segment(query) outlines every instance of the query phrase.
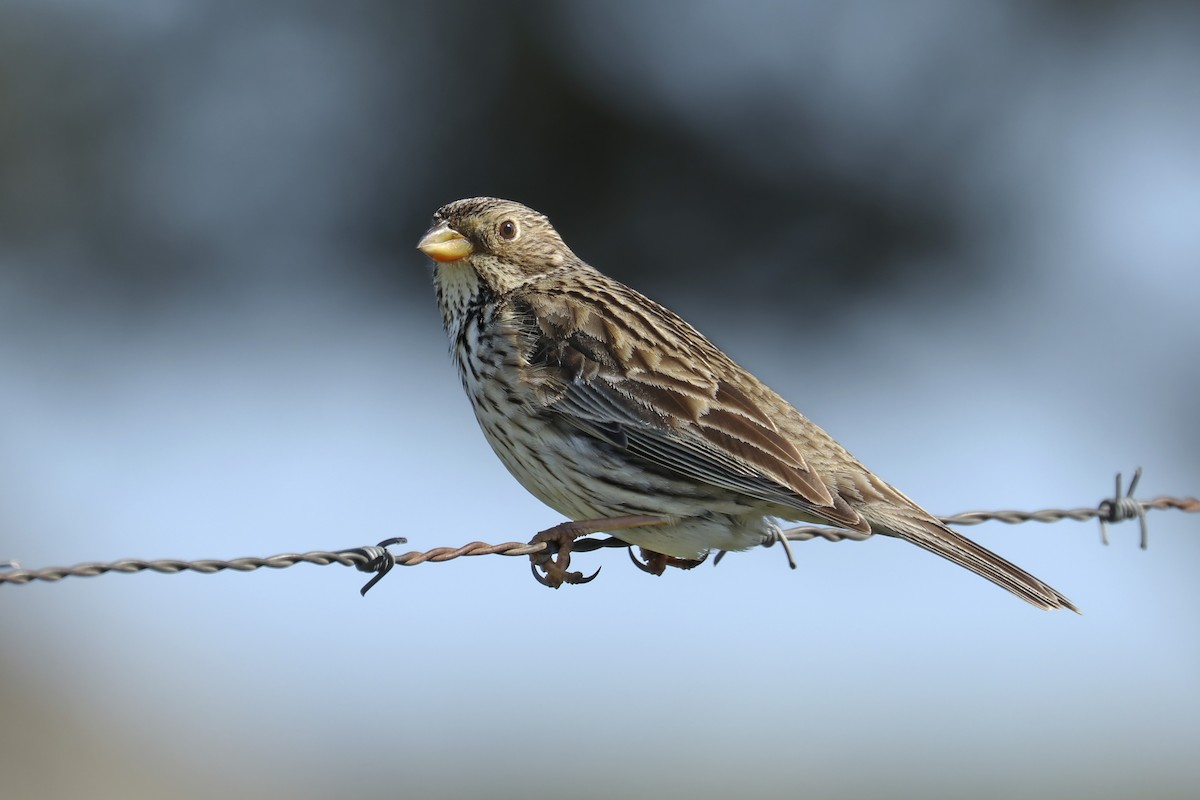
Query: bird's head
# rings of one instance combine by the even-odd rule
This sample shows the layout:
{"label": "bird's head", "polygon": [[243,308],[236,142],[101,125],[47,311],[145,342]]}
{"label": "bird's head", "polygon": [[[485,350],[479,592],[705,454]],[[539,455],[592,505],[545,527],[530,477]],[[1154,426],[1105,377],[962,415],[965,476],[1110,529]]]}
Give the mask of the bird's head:
{"label": "bird's head", "polygon": [[503,292],[566,263],[578,261],[545,216],[519,203],[495,198],[480,197],[456,201],[439,209],[434,216],[433,223],[416,247],[437,263],[440,282],[444,271],[471,270],[494,291]]}

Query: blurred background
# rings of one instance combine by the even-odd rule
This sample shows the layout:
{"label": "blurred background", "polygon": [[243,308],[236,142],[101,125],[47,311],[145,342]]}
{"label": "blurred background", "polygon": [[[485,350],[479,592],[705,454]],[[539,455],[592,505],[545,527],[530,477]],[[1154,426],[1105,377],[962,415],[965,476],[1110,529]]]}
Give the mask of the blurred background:
{"label": "blurred background", "polygon": [[[545,212],[580,256],[681,313],[881,474],[933,511],[1092,506],[1112,490],[1113,473],[1145,467],[1141,496],[1195,494],[1200,486],[1197,355],[1200,350],[1200,17],[1194,4],[1161,2],[521,2],[0,0],[0,557],[36,567],[129,557],[220,558],[353,547],[404,534],[414,549],[526,538],[560,520],[511,480],[480,436],[449,359],[418,237],[439,205],[466,195],[509,196]],[[0,588],[0,785],[10,797],[794,797],[1194,797],[1200,786],[1199,519],[1158,511],[1145,553],[1128,523],[1102,548],[1094,524],[986,525],[965,531],[1065,592],[1086,615],[1040,613],[971,574],[896,540],[798,544],[795,573],[775,547],[656,579],[636,571],[618,550],[577,557],[579,568],[605,567],[596,583],[549,592],[531,579],[526,560],[490,557],[396,570],[363,600],[358,572],[308,566],[249,574],[112,576]]]}

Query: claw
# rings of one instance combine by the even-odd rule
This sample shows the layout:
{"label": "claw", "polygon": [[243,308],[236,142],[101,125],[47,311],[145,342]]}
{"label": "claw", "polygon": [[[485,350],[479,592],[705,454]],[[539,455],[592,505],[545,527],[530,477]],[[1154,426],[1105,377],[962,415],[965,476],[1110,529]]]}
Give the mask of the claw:
{"label": "claw", "polygon": [[585,584],[594,580],[599,574],[602,568],[603,567],[598,567],[596,571],[586,578],[582,577],[582,573],[571,573],[568,575],[577,575],[581,577],[566,581],[573,584]]}
{"label": "claw", "polygon": [[[539,565],[531,561],[530,566],[534,578],[542,585],[552,589],[559,589],[563,583],[576,585],[589,583],[595,579],[601,571],[600,567],[591,575],[584,577],[582,572],[568,572],[559,570],[558,565],[551,561],[540,566],[546,570],[545,574],[538,571]],[[560,572],[561,577],[552,576],[555,571]]]}
{"label": "claw", "polygon": [[560,588],[551,582],[548,578],[544,576],[539,572],[536,564],[531,561],[530,564],[532,574],[536,581],[547,588],[555,589]]}
{"label": "claw", "polygon": [[656,575],[661,575],[662,573],[653,569],[649,564],[639,559],[633,552],[633,548],[631,545],[627,550],[630,559],[638,569],[649,574]]}
{"label": "claw", "polygon": [[[657,576],[662,576],[670,562],[670,558],[664,554],[649,550],[643,547],[639,547],[642,558],[646,560],[642,564],[635,558],[635,564],[644,572]],[[631,558],[633,557],[632,548],[630,551]]]}
{"label": "claw", "polygon": [[642,571],[657,576],[663,575],[668,567],[673,567],[685,570],[692,569],[705,561],[708,557],[707,552],[701,559],[688,559],[667,555],[639,547],[644,561],[634,555],[632,547],[629,547],[628,552],[631,561]]}

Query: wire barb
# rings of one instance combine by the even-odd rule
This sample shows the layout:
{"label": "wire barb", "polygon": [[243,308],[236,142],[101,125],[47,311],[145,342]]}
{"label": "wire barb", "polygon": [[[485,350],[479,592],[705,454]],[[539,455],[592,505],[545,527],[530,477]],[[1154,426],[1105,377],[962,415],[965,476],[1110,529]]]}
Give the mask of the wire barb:
{"label": "wire barb", "polygon": [[340,551],[343,554],[357,554],[362,556],[365,560],[355,566],[360,572],[372,572],[376,574],[360,589],[360,595],[365,597],[366,593],[384,577],[396,564],[395,558],[387,548],[394,545],[407,543],[407,539],[403,537],[393,537],[384,540],[374,546],[367,546]]}
{"label": "wire barb", "polygon": [[[26,584],[35,581],[55,582],[67,577],[94,576],[111,572],[131,573],[145,571],[173,574],[188,571],[210,574],[226,570],[247,572],[264,568],[283,569],[303,562],[323,566],[336,563],[376,574],[359,592],[364,595],[395,566],[413,566],[427,562],[443,562],[467,556],[495,555],[525,557],[545,551],[550,546],[545,542],[530,543],[513,541],[496,544],[474,541],[457,548],[442,547],[393,555],[388,548],[407,541],[402,537],[394,537],[376,545],[337,551],[317,551],[300,554],[287,553],[263,558],[249,557],[227,560],[207,560],[185,561],[169,559],[152,561],[128,559],[105,563],[82,563],[74,566],[27,569],[15,561],[0,562],[0,584]],[[1122,475],[1117,475],[1114,495],[1089,508],[1051,509],[1036,511],[972,511],[940,519],[948,525],[966,526],[989,521],[1017,524],[1031,521],[1049,523],[1070,519],[1079,521],[1100,520],[1102,542],[1108,543],[1107,524],[1139,518],[1142,550],[1148,546],[1147,510],[1174,510],[1200,514],[1200,499],[1193,497],[1158,497],[1151,500],[1139,500],[1133,497],[1143,472],[1139,468],[1133,475],[1127,491],[1122,492]],[[819,537],[831,541],[869,539],[869,534],[827,527],[814,527],[785,529],[763,543],[766,547],[777,541],[784,545],[790,564],[794,563],[788,542],[803,541]],[[573,543],[573,552],[582,553],[611,547],[628,548],[629,544],[613,535],[602,538],[580,538]]]}
{"label": "wire barb", "polygon": [[1135,518],[1139,519],[1140,535],[1140,549],[1144,550],[1148,549],[1148,529],[1143,505],[1133,497],[1142,474],[1142,469],[1138,466],[1131,480],[1126,494],[1122,496],[1122,473],[1117,473],[1115,481],[1115,491],[1113,497],[1102,501],[1098,508],[1102,544],[1109,545],[1107,523],[1116,523]]}

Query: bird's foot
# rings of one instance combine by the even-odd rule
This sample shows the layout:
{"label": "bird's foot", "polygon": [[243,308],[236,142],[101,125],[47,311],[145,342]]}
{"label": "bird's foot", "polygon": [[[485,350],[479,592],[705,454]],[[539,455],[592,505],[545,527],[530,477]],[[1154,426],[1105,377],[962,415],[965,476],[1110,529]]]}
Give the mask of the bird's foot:
{"label": "bird's foot", "polygon": [[546,543],[546,549],[530,555],[531,569],[536,580],[544,586],[556,589],[565,584],[579,584],[588,583],[596,577],[600,570],[586,577],[580,572],[568,571],[571,552],[577,540],[592,533],[611,531],[643,526],[665,524],[663,518],[644,515],[633,515],[622,517],[565,522],[540,532],[530,540],[530,544]]}
{"label": "bird's foot", "polygon": [[661,576],[665,571],[667,567],[673,567],[685,570],[689,570],[707,561],[707,553],[701,559],[688,559],[671,556],[639,547],[641,559],[634,555],[632,546],[628,550],[630,558],[639,569],[650,574]]}
{"label": "bird's foot", "polygon": [[580,530],[577,522],[565,522],[538,533],[530,540],[530,544],[546,543],[545,550],[530,555],[531,571],[538,582],[547,587],[557,589],[563,584],[581,584],[589,582],[598,575],[599,569],[590,576],[585,577],[582,572],[569,572],[570,555],[576,540],[594,531],[588,529]]}

